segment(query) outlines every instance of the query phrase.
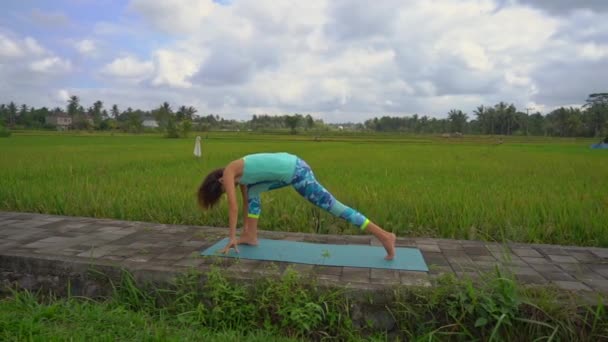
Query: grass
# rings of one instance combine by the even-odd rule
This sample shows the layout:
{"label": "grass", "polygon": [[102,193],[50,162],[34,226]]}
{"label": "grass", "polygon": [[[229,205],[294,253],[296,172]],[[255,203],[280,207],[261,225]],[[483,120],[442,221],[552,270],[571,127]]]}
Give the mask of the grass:
{"label": "grass", "polygon": [[[479,285],[449,277],[441,278],[437,288],[400,288],[388,295],[388,302],[383,303],[335,290],[321,289],[288,269],[281,278],[265,279],[248,286],[228,281],[218,269],[211,269],[203,286],[199,281],[199,275],[194,273],[182,276],[170,288],[157,288],[135,284],[131,275],[125,272],[121,281],[113,285],[113,295],[95,300],[74,297],[57,298],[39,293],[15,291],[0,301],[0,340],[7,341],[123,340],[176,341],[200,340],[211,341],[370,340],[454,341],[562,341],[596,341],[608,338],[608,317],[601,297],[595,305],[575,304],[576,300],[562,296],[560,301],[555,301],[557,294],[549,289],[535,290],[521,288],[510,278],[500,273],[488,275]],[[383,331],[355,315],[354,311],[371,312],[379,309],[387,310],[396,322],[392,331]]]}
{"label": "grass", "polygon": [[[600,246],[608,247],[608,185],[606,152],[588,149],[591,140],[508,137],[500,145],[494,137],[466,137],[462,139],[448,139],[431,136],[411,136],[368,134],[320,135],[320,142],[310,135],[255,134],[246,132],[203,133],[203,158],[193,158],[194,139],[164,139],[157,135],[66,134],[29,132],[15,132],[10,138],[0,140],[0,209],[44,213],[196,225],[227,226],[227,212],[225,201],[215,210],[203,213],[196,207],[195,192],[207,172],[245,154],[263,151],[286,151],[299,155],[312,166],[318,180],[343,202],[359,210],[386,229],[396,232],[400,236],[419,236]],[[284,189],[262,195],[262,213],[260,224],[261,229],[323,233],[356,234],[356,229],[305,202],[295,191]]]}

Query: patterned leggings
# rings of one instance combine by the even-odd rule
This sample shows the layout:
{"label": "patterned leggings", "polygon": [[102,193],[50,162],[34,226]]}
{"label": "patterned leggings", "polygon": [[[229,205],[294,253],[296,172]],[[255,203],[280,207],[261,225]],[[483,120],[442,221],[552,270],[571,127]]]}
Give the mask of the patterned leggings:
{"label": "patterned leggings", "polygon": [[315,205],[329,212],[333,215],[341,218],[358,227],[362,230],[366,228],[370,221],[359,212],[341,203],[326,189],[316,180],[310,167],[305,161],[298,159],[296,165],[295,173],[290,183],[280,182],[266,182],[253,184],[248,186],[248,202],[248,217],[255,218],[259,218],[261,211],[261,203],[259,193],[266,191],[278,189],[290,185],[302,196]]}

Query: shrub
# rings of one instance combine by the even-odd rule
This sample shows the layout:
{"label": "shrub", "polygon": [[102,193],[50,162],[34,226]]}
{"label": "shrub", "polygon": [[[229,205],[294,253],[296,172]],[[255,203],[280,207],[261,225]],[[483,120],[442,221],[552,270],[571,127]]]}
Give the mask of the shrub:
{"label": "shrub", "polygon": [[5,127],[0,123],[0,137],[7,137],[11,136],[11,133],[9,129]]}

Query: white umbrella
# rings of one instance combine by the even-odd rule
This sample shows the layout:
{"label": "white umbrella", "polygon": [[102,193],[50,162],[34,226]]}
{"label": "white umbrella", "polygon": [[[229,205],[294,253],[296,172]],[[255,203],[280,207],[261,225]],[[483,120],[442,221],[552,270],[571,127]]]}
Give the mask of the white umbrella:
{"label": "white umbrella", "polygon": [[197,157],[201,157],[201,144],[200,146],[201,137],[197,135],[194,150],[194,155]]}

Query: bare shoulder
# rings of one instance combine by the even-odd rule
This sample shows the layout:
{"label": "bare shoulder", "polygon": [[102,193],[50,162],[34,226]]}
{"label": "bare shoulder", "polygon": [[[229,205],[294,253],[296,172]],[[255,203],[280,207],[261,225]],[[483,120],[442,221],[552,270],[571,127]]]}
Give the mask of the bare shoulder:
{"label": "bare shoulder", "polygon": [[244,162],[242,158],[235,160],[231,162],[225,167],[224,172],[228,171],[234,175],[236,177],[238,177],[242,175],[244,164]]}

